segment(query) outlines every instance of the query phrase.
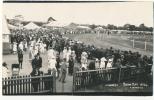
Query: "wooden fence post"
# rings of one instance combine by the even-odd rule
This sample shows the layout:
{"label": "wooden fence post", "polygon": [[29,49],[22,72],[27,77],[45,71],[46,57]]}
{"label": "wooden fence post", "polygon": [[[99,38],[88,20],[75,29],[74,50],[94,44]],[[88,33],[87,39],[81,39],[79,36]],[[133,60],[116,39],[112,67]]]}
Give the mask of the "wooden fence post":
{"label": "wooden fence post", "polygon": [[135,42],[133,38],[133,49],[135,46]]}
{"label": "wooden fence post", "polygon": [[5,89],[4,85],[5,87],[4,80],[6,79],[2,78],[2,95],[6,94],[5,93],[4,89],[5,91]]}
{"label": "wooden fence post", "polygon": [[121,67],[119,70],[119,77],[118,81],[120,84],[121,78]]}
{"label": "wooden fence post", "polygon": [[144,48],[146,52],[147,49],[147,42],[145,40],[145,45]]}
{"label": "wooden fence post", "polygon": [[53,91],[51,92],[55,93],[56,91],[56,70],[53,70],[52,76],[53,74],[53,81],[52,79],[53,84],[52,82],[53,86],[53,90],[52,88]]}
{"label": "wooden fence post", "polygon": [[74,93],[75,89],[75,71],[73,71],[73,85],[72,90]]}

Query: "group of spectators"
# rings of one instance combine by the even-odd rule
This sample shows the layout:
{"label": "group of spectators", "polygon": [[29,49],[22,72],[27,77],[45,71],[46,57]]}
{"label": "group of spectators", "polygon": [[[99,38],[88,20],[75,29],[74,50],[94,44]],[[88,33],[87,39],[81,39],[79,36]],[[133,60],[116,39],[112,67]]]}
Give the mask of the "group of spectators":
{"label": "group of spectators", "polygon": [[[118,49],[118,50],[115,49],[111,47],[109,48],[98,48],[93,45],[87,45],[80,41],[76,40],[72,40],[69,38],[65,37],[58,31],[49,30],[45,30],[41,29],[42,30],[12,30],[12,31],[11,39],[12,47],[16,49],[16,50],[13,49],[14,54],[16,52],[18,53],[18,57],[19,63],[22,69],[23,53],[24,52],[28,50],[29,52],[29,57],[32,65],[33,71],[34,72],[38,72],[33,70],[38,70],[43,66],[42,63],[42,59],[40,56],[40,54],[45,52],[46,50],[48,54],[48,69],[49,71],[55,69],[57,73],[57,77],[59,77],[60,73],[61,71],[62,73],[60,79],[60,81],[65,82],[66,73],[69,73],[71,75],[73,75],[75,62],[79,64],[77,70],[74,71],[81,70],[81,71],[86,70],[96,70],[96,69],[117,67],[124,66],[130,66],[143,67],[150,66],[152,67],[153,62],[153,58],[145,55],[143,56],[138,52],[126,51]],[[68,72],[67,72],[67,68],[68,68]]]}

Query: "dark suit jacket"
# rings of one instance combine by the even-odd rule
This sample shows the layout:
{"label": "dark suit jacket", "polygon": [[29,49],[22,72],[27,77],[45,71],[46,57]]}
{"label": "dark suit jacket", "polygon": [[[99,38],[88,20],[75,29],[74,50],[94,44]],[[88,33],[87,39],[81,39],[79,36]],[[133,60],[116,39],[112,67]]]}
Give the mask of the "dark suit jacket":
{"label": "dark suit jacket", "polygon": [[32,68],[41,68],[42,66],[42,58],[40,56],[39,59],[36,59],[36,58],[32,60]]}

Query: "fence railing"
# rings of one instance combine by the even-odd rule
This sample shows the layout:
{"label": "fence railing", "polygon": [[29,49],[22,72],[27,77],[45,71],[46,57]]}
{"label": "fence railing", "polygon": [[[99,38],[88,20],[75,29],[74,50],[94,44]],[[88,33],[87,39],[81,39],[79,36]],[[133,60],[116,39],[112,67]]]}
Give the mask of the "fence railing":
{"label": "fence railing", "polygon": [[114,68],[107,69],[103,69],[93,70],[83,71],[75,72],[73,76],[73,91],[77,91],[78,90],[87,88],[101,84],[114,83],[118,83],[130,81],[132,82],[134,81],[139,82],[140,80],[141,79],[145,81],[146,76],[148,73],[150,69],[149,67],[145,68],[141,68],[133,67],[134,66],[130,67]]}
{"label": "fence railing", "polygon": [[29,94],[31,95],[32,94],[41,94],[46,93],[51,94],[56,92],[56,85],[55,87],[56,83],[55,74],[51,75],[50,75],[34,76],[36,77],[28,75],[24,76],[11,77],[5,78],[2,79],[2,84],[3,88],[2,91],[3,95],[16,95],[27,94],[25,95]]}

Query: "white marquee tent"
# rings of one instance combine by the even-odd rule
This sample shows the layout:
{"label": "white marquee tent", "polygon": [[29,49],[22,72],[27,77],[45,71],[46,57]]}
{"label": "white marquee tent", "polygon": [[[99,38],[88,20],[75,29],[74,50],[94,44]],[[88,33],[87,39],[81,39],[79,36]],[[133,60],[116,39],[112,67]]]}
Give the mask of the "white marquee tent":
{"label": "white marquee tent", "polygon": [[28,23],[28,24],[24,26],[24,28],[29,29],[38,29],[42,27],[40,27],[34,23],[32,22]]}
{"label": "white marquee tent", "polygon": [[6,20],[6,17],[4,15],[2,20],[3,22],[2,27],[3,41],[4,42],[10,42],[9,34],[10,35],[11,34],[9,28],[8,29],[8,24]]}
{"label": "white marquee tent", "polygon": [[77,26],[77,28],[86,29],[91,29],[89,27],[85,26]]}
{"label": "white marquee tent", "polygon": [[62,27],[66,26],[66,24],[61,23],[57,21],[53,21],[49,23],[44,25],[44,26],[51,27]]}
{"label": "white marquee tent", "polygon": [[10,24],[8,24],[8,28],[11,29],[20,29],[18,27]]}
{"label": "white marquee tent", "polygon": [[96,27],[95,30],[105,30],[101,27]]}

